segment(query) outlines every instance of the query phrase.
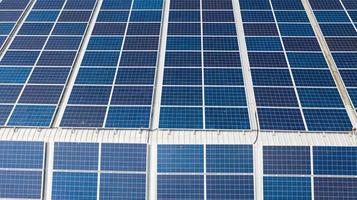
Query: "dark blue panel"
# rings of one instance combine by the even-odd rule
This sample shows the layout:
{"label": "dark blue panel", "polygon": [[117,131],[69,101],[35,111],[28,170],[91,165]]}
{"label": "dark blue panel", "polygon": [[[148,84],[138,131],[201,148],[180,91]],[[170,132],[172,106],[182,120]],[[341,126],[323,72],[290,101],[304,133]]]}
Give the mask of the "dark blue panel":
{"label": "dark blue panel", "polygon": [[341,70],[339,71],[344,82],[346,87],[357,87],[357,70]]}
{"label": "dark blue panel", "polygon": [[122,52],[121,58],[120,61],[120,66],[139,66],[137,67],[146,66],[156,66],[157,58],[157,52]]}
{"label": "dark blue panel", "polygon": [[236,37],[204,37],[203,40],[203,49],[206,50],[239,50],[238,46],[238,42]]}
{"label": "dark blue panel", "polygon": [[201,50],[201,38],[199,37],[168,37],[167,40],[167,45],[166,49],[169,50]]}
{"label": "dark blue panel", "polygon": [[96,24],[95,25],[92,34],[93,35],[113,35],[117,36],[120,35],[124,35],[126,28],[126,24],[124,23],[98,23]]}
{"label": "dark blue panel", "polygon": [[42,195],[42,171],[0,171],[0,198],[4,198],[27,199],[40,199]]}
{"label": "dark blue panel", "polygon": [[10,46],[9,49],[26,49],[41,50],[45,44],[47,37],[43,37],[25,36],[19,36],[15,37]]}
{"label": "dark blue panel", "polygon": [[[186,11],[170,11],[169,16],[169,22],[200,22],[200,11],[190,11],[184,10]],[[173,26],[175,25],[173,24],[172,24]]]}
{"label": "dark blue panel", "polygon": [[81,45],[82,37],[60,37],[56,36],[54,37],[50,37],[48,41],[47,42],[45,49],[50,50],[78,50],[80,43]]}
{"label": "dark blue panel", "polygon": [[353,0],[343,0],[340,2],[342,2],[344,6],[348,11],[350,9],[353,10],[351,9],[356,10],[357,8],[357,2]]}
{"label": "dark blue panel", "polygon": [[297,86],[318,86],[335,87],[335,83],[330,71],[331,70],[299,70],[295,69],[297,70],[292,70],[293,72],[294,79]]}
{"label": "dark blue panel", "polygon": [[355,108],[357,108],[357,89],[353,88],[354,89],[348,89],[348,92],[352,102],[353,102]]}
{"label": "dark blue panel", "polygon": [[158,175],[157,179],[157,199],[161,200],[174,199],[187,199],[204,200],[204,179],[203,175]]}
{"label": "dark blue panel", "polygon": [[12,110],[13,106],[7,105],[0,105],[0,124],[1,126],[5,125],[6,121],[10,114]]}
{"label": "dark blue panel", "polygon": [[312,131],[351,131],[352,129],[352,125],[345,109],[340,110],[334,109],[333,110],[327,109],[322,110],[314,109],[304,109],[304,113],[307,125],[309,130]]}
{"label": "dark blue panel", "polygon": [[271,0],[272,6],[273,4],[273,9],[278,10],[304,10],[304,8],[302,2],[298,0],[292,0],[288,1],[282,0]]}
{"label": "dark blue panel", "polygon": [[149,86],[118,86],[114,88],[111,101],[111,105],[151,105],[152,96],[153,92],[153,87]]}
{"label": "dark blue panel", "polygon": [[311,188],[311,178],[309,177],[264,177],[264,199],[269,200],[281,200],[285,199],[300,200],[310,200],[312,195]]}
{"label": "dark blue panel", "polygon": [[138,107],[134,106],[136,107],[110,107],[107,118],[106,124],[105,126],[109,128],[149,128],[151,109],[150,107]]}
{"label": "dark blue panel", "polygon": [[[357,51],[357,37],[353,38],[326,38],[326,41],[331,51]],[[357,31],[356,32],[357,34]]]}
{"label": "dark blue panel", "polygon": [[54,169],[73,170],[98,170],[98,151],[99,145],[96,143],[82,143],[56,142],[54,149]]}
{"label": "dark blue panel", "polygon": [[8,37],[2,36],[0,36],[0,47],[2,47],[2,46],[7,38]]}
{"label": "dark blue panel", "polygon": [[52,35],[84,35],[84,33],[86,29],[87,23],[57,23],[52,33]]}
{"label": "dark blue panel", "polygon": [[21,91],[23,86],[21,85],[0,85],[0,103],[14,103],[16,102],[19,95]]}
{"label": "dark blue panel", "polygon": [[314,174],[321,175],[336,175],[357,176],[357,147],[334,147],[313,147],[314,165]]}
{"label": "dark blue panel", "polygon": [[310,147],[306,146],[263,146],[263,160],[264,174],[268,174],[272,175],[277,174],[292,174],[296,175],[300,174],[309,175],[311,174],[310,157]]}
{"label": "dark blue panel", "polygon": [[112,88],[111,86],[74,86],[72,90],[71,95],[69,99],[69,104],[84,104],[103,105],[107,105],[109,101],[110,95]]}
{"label": "dark blue panel", "polygon": [[198,129],[202,129],[203,125],[203,119],[202,108],[198,108],[196,107],[192,108],[184,107],[163,107],[161,108],[160,117],[160,122],[159,127],[162,128],[179,128],[186,129],[184,128]]}
{"label": "dark blue panel", "polygon": [[26,8],[27,4],[28,6],[29,0],[17,0],[14,4],[14,1],[10,0],[2,0],[0,5],[0,9],[22,9]]}
{"label": "dark blue panel", "polygon": [[281,23],[282,22],[309,22],[309,20],[307,15],[305,11],[275,11],[275,16],[277,20],[277,22]]}
{"label": "dark blue panel", "polygon": [[8,123],[9,126],[27,126],[40,127],[49,126],[52,120],[52,118],[56,108],[55,106],[39,106],[21,105],[17,105]]}
{"label": "dark blue panel", "polygon": [[295,68],[328,68],[328,66],[323,54],[321,53],[287,53],[290,65],[290,67]]}
{"label": "dark blue panel", "polygon": [[103,84],[112,85],[116,70],[115,68],[80,68],[80,69],[76,78],[75,84]]}
{"label": "dark blue panel", "polygon": [[322,200],[322,199],[326,200],[341,199],[348,200],[352,200],[356,198],[357,194],[357,178],[335,178],[321,177],[317,177],[315,178],[314,179],[314,189],[315,199]]}
{"label": "dark blue panel", "polygon": [[287,51],[321,51],[319,44],[316,38],[311,38],[293,37],[284,37],[283,40],[286,52]]}
{"label": "dark blue panel", "polygon": [[0,35],[9,35],[15,25],[15,23],[0,23]]}
{"label": "dark blue panel", "polygon": [[147,85],[151,85],[154,83],[155,73],[155,68],[119,68],[118,71],[116,79],[116,84],[121,84],[123,85],[128,84]]}
{"label": "dark blue panel", "polygon": [[86,52],[85,54],[81,65],[84,66],[113,66],[111,67],[117,66],[118,61],[119,57],[119,52]]}
{"label": "dark blue panel", "polygon": [[31,169],[43,169],[44,146],[44,142],[36,142],[6,141],[0,141],[0,161],[1,159],[0,166],[2,168],[10,168]]}
{"label": "dark blue panel", "polygon": [[317,10],[343,10],[343,9],[342,5],[341,5],[339,0],[329,0],[328,2],[324,0],[311,0],[309,1],[312,8],[312,9]]}
{"label": "dark blue panel", "polygon": [[58,22],[85,22],[89,21],[90,17],[92,12],[90,11],[80,11],[76,10],[78,11],[62,11],[60,16],[59,17]]}
{"label": "dark blue panel", "polygon": [[19,103],[30,104],[57,104],[61,96],[63,90],[63,86],[57,86],[37,85],[27,85],[23,91],[19,100]]}
{"label": "dark blue panel", "polygon": [[[205,22],[234,22],[234,18],[233,11],[203,11],[202,14],[202,21]],[[220,2],[219,4],[215,4],[217,5],[221,5]]]}
{"label": "dark blue panel", "polygon": [[250,62],[250,66],[253,68],[257,67],[276,68],[287,68],[288,66],[284,53],[276,52],[249,52],[248,54]]}
{"label": "dark blue panel", "polygon": [[122,37],[91,37],[91,38],[87,47],[87,50],[120,50],[122,45]]}
{"label": "dark blue panel", "polygon": [[233,9],[232,6],[232,2],[229,0],[203,0],[202,3],[202,8],[205,9]]}
{"label": "dark blue panel", "polygon": [[4,10],[6,11],[0,11],[0,22],[9,22],[11,21],[16,22],[20,17],[22,13],[21,11],[8,11]]}
{"label": "dark blue panel", "polygon": [[168,52],[166,53],[165,62],[165,66],[171,67],[201,67],[202,62],[201,59],[201,53],[199,52]]}
{"label": "dark blue panel", "polygon": [[258,87],[254,87],[255,97],[257,106],[278,107],[299,107],[298,101],[295,92],[294,88],[280,88]]}
{"label": "dark blue panel", "polygon": [[298,109],[288,109],[258,108],[258,114],[260,126],[261,129],[266,130],[305,130],[303,121],[300,110]]}
{"label": "dark blue panel", "polygon": [[244,31],[246,36],[278,36],[279,34],[278,30],[275,24],[273,23],[250,23],[248,24],[244,24]]}
{"label": "dark blue panel", "polygon": [[23,67],[24,68],[16,67],[11,68],[9,67],[0,67],[0,83],[25,83],[32,69],[33,68]]}
{"label": "dark blue panel", "polygon": [[344,106],[343,102],[337,89],[335,88],[298,88],[299,97],[302,105],[304,107],[326,107],[343,108]]}
{"label": "dark blue panel", "polygon": [[279,29],[282,36],[315,36],[314,31],[312,28],[313,27],[309,24],[279,24]]}
{"label": "dark blue panel", "polygon": [[203,165],[204,161],[203,145],[158,145],[158,151],[157,155],[158,159],[157,170],[160,173],[164,173],[193,172],[199,173],[199,171],[203,173],[204,167]]}
{"label": "dark blue panel", "polygon": [[138,200],[142,200],[146,199],[146,174],[118,174],[106,173],[102,173],[100,179],[100,195],[99,200],[114,199],[125,199]]}
{"label": "dark blue panel", "polygon": [[65,3],[65,0],[51,0],[51,2],[50,2],[47,0],[37,0],[35,6],[34,4],[34,9],[61,9]]}
{"label": "dark blue panel", "polygon": [[101,9],[129,9],[131,8],[132,0],[107,0],[103,2]]}
{"label": "dark blue panel", "polygon": [[205,105],[208,106],[246,106],[247,104],[245,94],[245,89],[242,87],[205,87]]}
{"label": "dark blue panel", "polygon": [[52,195],[52,199],[55,200],[72,199],[76,199],[97,200],[97,173],[81,173],[69,172],[71,173],[65,172],[53,172]]}
{"label": "dark blue panel", "polygon": [[127,171],[146,172],[146,168],[147,146],[146,144],[119,144],[106,143],[102,144],[101,159],[101,170],[118,171]]}
{"label": "dark blue panel", "polygon": [[174,0],[170,2],[170,9],[200,9],[200,0]]}
{"label": "dark blue panel", "polygon": [[357,68],[357,54],[355,53],[334,53],[332,54],[335,62],[338,68]]}
{"label": "dark blue panel", "polygon": [[243,86],[244,84],[243,77],[241,69],[205,69],[204,72],[204,76],[205,85],[239,85]]}
{"label": "dark blue panel", "polygon": [[124,50],[158,50],[159,46],[159,37],[126,37],[125,40],[124,46]]}
{"label": "dark blue panel", "polygon": [[29,78],[29,83],[46,84],[65,84],[66,81],[70,70],[70,68],[63,68],[55,67],[57,68],[49,67],[51,68],[42,67],[38,67],[40,68],[35,68],[31,75],[30,80]]}
{"label": "dark blue panel", "polygon": [[202,87],[170,87],[164,86],[162,90],[161,105],[192,105],[202,105],[202,100],[203,102],[202,95]]}
{"label": "dark blue panel", "polygon": [[40,52],[34,51],[7,51],[0,62],[0,65],[26,65],[33,66],[36,62]]}
{"label": "dark blue panel", "polygon": [[271,8],[269,1],[270,0],[257,0],[253,1],[249,0],[241,0],[239,1],[241,9],[258,10],[270,10]]}
{"label": "dark blue panel", "polygon": [[205,109],[206,113],[206,128],[209,129],[249,129],[250,127],[248,112],[249,111],[245,108],[208,108],[208,107]]}
{"label": "dark blue panel", "polygon": [[218,199],[233,200],[242,199],[249,200],[247,199],[254,200],[254,183],[253,176],[245,175],[207,175],[207,199]]}
{"label": "dark blue panel", "polygon": [[107,108],[105,107],[92,107],[86,106],[88,107],[81,106],[75,107],[77,106],[67,106],[63,117],[61,123],[60,127],[102,127]]}
{"label": "dark blue panel", "polygon": [[202,85],[202,70],[200,69],[194,69],[186,68],[178,69],[168,68],[164,70],[164,79],[163,81],[164,85]]}
{"label": "dark blue panel", "polygon": [[251,145],[206,145],[206,171],[210,173],[253,173],[253,149]]}
{"label": "dark blue panel", "polygon": [[72,66],[73,63],[77,53],[76,51],[43,51],[37,63],[38,66]]}
{"label": "dark blue panel", "polygon": [[201,35],[201,24],[199,23],[169,23],[168,28],[168,35]]}
{"label": "dark blue panel", "polygon": [[127,22],[129,14],[129,11],[107,11],[103,10],[102,12],[101,10],[97,18],[97,22]]}
{"label": "dark blue panel", "polygon": [[18,35],[49,35],[52,29],[53,23],[24,23],[21,27],[18,33]]}
{"label": "dark blue panel", "polygon": [[293,86],[289,70],[281,69],[253,69],[252,72],[252,76],[253,84],[256,86]]}
{"label": "dark blue panel", "polygon": [[235,24],[233,23],[203,23],[203,34],[206,35],[229,35],[234,36],[237,34]]}
{"label": "dark blue panel", "polygon": [[204,55],[204,66],[207,67],[240,67],[241,65],[239,52],[205,52]]}
{"label": "dark blue panel", "polygon": [[47,22],[55,22],[59,13],[59,11],[41,11],[37,10],[39,11],[31,11],[29,15],[26,20],[26,21],[37,22],[42,22],[40,21]]}
{"label": "dark blue panel", "polygon": [[318,22],[344,22],[349,23],[350,21],[345,11],[341,10],[342,11],[314,11],[314,14]]}
{"label": "dark blue panel", "polygon": [[273,14],[271,11],[241,11],[242,17],[242,21],[245,22],[275,22]]}
{"label": "dark blue panel", "polygon": [[357,36],[357,32],[354,27],[353,24],[344,24],[340,23],[342,24],[319,24],[319,25],[324,36]]}
{"label": "dark blue panel", "polygon": [[[130,21],[133,22],[161,22],[161,11],[132,11],[130,17]],[[133,1],[136,2],[138,1]]]}
{"label": "dark blue panel", "polygon": [[135,0],[133,4],[133,9],[161,9],[163,6],[163,0]]}
{"label": "dark blue panel", "polygon": [[75,10],[88,9],[93,9],[94,6],[96,2],[95,0],[67,0],[64,9],[71,9]]}
{"label": "dark blue panel", "polygon": [[127,31],[127,35],[160,35],[160,30],[161,24],[159,23],[129,23]]}
{"label": "dark blue panel", "polygon": [[246,37],[247,47],[248,51],[283,51],[282,45],[279,37]]}

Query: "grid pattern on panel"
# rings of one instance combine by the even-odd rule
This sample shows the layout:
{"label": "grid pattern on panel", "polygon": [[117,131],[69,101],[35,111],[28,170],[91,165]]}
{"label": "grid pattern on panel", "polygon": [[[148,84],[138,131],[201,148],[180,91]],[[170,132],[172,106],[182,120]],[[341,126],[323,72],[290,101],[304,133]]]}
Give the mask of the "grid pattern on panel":
{"label": "grid pattern on panel", "polygon": [[108,0],[104,0],[102,4],[83,59],[63,117],[61,123],[61,127],[95,127],[118,128],[149,128],[152,99],[153,95],[155,74],[156,70],[161,27],[162,12],[163,0],[150,0],[146,1],[138,0],[118,1]]}
{"label": "grid pattern on panel", "polygon": [[311,185],[311,168],[310,147],[306,146],[263,146],[263,160],[264,176],[263,180],[264,198],[267,199],[311,199],[312,194]]}
{"label": "grid pattern on panel", "polygon": [[297,130],[320,131],[350,131],[352,126],[323,54],[303,6],[301,0],[292,0],[288,2],[283,2],[279,0],[265,0],[255,1],[239,0],[251,70],[255,96],[257,105],[260,128],[264,130]]}
{"label": "grid pattern on panel", "polygon": [[45,127],[50,126],[73,64],[75,60],[88,24],[91,18],[92,12],[96,4],[96,0],[90,0],[79,4],[78,0],[58,0],[54,1],[38,0],[35,3],[4,55],[0,60],[0,70],[3,74],[0,78],[0,90],[3,91],[0,101],[1,108],[3,112],[0,121],[0,125],[5,126],[40,126]]}
{"label": "grid pattern on panel", "polygon": [[131,199],[139,199],[144,200],[146,196],[146,164],[147,144],[119,144],[105,143],[101,144],[95,143],[55,143],[54,160],[54,166],[52,190],[52,199],[98,199]]}
{"label": "grid pattern on panel", "polygon": [[206,196],[207,199],[254,199],[254,191],[252,145],[158,145],[157,166],[158,171],[157,186],[157,195],[158,199],[202,199]]}
{"label": "grid pattern on panel", "polygon": [[30,1],[28,0],[14,1],[16,2],[9,0],[4,0],[0,2],[0,50],[1,50],[4,44],[13,30],[29,4]]}
{"label": "grid pattern on panel", "polygon": [[337,0],[329,2],[318,0],[309,0],[310,4],[316,18],[327,43],[344,82],[355,108],[357,108],[357,83],[356,85],[357,80],[355,75],[357,71],[357,5],[355,1],[343,0]]}
{"label": "grid pattern on panel", "polygon": [[159,125],[160,128],[188,129],[249,129],[250,127],[240,59],[235,21],[231,0],[195,0],[189,1],[171,0],[170,4],[167,41],[165,56],[165,61]]}
{"label": "grid pattern on panel", "polygon": [[42,181],[43,175],[44,153],[44,142],[38,142],[1,141],[0,144],[0,198],[8,199],[12,198],[19,199],[42,199]]}

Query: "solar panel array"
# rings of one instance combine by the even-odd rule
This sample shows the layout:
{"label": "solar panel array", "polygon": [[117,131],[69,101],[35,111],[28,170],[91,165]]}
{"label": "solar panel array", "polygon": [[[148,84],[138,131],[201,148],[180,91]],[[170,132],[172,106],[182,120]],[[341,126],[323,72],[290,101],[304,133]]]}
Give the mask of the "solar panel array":
{"label": "solar panel array", "polygon": [[0,199],[42,199],[44,164],[44,150],[45,146],[43,142],[26,142],[4,141],[0,141]]}
{"label": "solar panel array", "polygon": [[357,194],[357,147],[321,147],[317,146],[312,147],[306,146],[263,146],[264,184],[264,199],[312,199],[313,196],[316,199],[354,199]]}
{"label": "solar panel array", "polygon": [[118,199],[145,199],[146,195],[146,162],[147,144],[116,144],[104,143],[100,144],[96,143],[69,143],[57,142],[55,145],[53,167],[52,199],[89,199]]}
{"label": "solar panel array", "polygon": [[253,162],[253,151],[251,145],[158,145],[157,162],[157,199],[254,199]]}

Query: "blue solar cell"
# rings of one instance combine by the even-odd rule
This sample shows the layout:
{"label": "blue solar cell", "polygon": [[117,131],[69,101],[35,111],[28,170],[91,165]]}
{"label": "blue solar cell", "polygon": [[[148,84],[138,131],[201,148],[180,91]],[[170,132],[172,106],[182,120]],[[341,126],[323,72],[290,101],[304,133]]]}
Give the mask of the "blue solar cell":
{"label": "blue solar cell", "polygon": [[120,84],[123,85],[127,84],[142,85],[150,85],[154,84],[155,74],[155,68],[119,68],[118,71],[116,79],[116,84]]}
{"label": "blue solar cell", "polygon": [[282,36],[315,36],[314,32],[311,25],[309,24],[279,24],[279,29]]}
{"label": "blue solar cell", "polygon": [[340,74],[343,80],[346,87],[357,87],[357,80],[356,82],[357,76],[357,70],[340,70]]}
{"label": "blue solar cell", "polygon": [[161,25],[160,23],[129,23],[128,26],[127,31],[127,35],[160,35]]}
{"label": "blue solar cell", "polygon": [[206,127],[208,129],[249,129],[250,127],[248,112],[249,111],[245,108],[211,108],[207,107],[205,110]]}
{"label": "blue solar cell", "polygon": [[0,183],[0,198],[17,199],[40,199],[42,195],[42,171],[0,171],[0,179],[2,180]]}
{"label": "blue solar cell", "polygon": [[40,142],[32,142],[10,141],[12,142],[6,141],[0,141],[0,157],[1,161],[0,166],[2,168],[7,168],[30,169],[43,169],[44,147],[44,143]]}
{"label": "blue solar cell", "polygon": [[163,83],[164,81],[164,85],[202,85],[202,70],[200,69],[189,69],[191,68],[183,69],[168,68],[164,70],[164,78]]}
{"label": "blue solar cell", "polygon": [[202,60],[202,56],[200,52],[166,52],[165,61],[165,66],[168,67],[201,67],[202,63],[201,58]]}
{"label": "blue solar cell", "polygon": [[140,107],[134,106],[136,107],[110,107],[109,110],[107,118],[106,125],[105,126],[109,128],[149,128],[151,109],[150,107]]}
{"label": "blue solar cell", "polygon": [[298,109],[290,109],[270,108],[258,108],[258,114],[260,126],[261,129],[266,130],[305,130],[303,121],[300,110]]}
{"label": "blue solar cell", "polygon": [[326,38],[326,41],[331,51],[357,51],[357,37],[353,38],[344,38],[338,37],[340,38]]}
{"label": "blue solar cell", "polygon": [[357,36],[357,32],[354,27],[353,24],[345,24],[339,23],[341,24],[319,24],[319,25],[324,36]]}
{"label": "blue solar cell", "polygon": [[158,50],[159,46],[159,37],[126,37],[125,40],[124,46],[124,50]]}
{"label": "blue solar cell", "polygon": [[239,0],[241,9],[258,10],[270,10],[271,8],[270,4],[268,0],[258,0],[254,1],[246,0]]}
{"label": "blue solar cell", "polygon": [[34,6],[33,9],[61,9],[65,3],[65,0],[53,0],[50,2],[46,0],[38,0]]}
{"label": "blue solar cell", "polygon": [[[233,11],[203,11],[202,14],[202,21],[205,22],[233,22],[235,21],[233,13]],[[217,5],[221,5],[221,1],[219,4],[215,4]]]}
{"label": "blue solar cell", "polygon": [[103,125],[104,118],[106,113],[106,107],[82,106],[67,106],[63,117],[61,123],[60,127],[102,127]]}
{"label": "blue solar cell", "polygon": [[0,47],[2,47],[2,45],[6,42],[4,41],[8,38],[4,36],[5,37],[1,36],[0,37]]}
{"label": "blue solar cell", "polygon": [[248,51],[283,51],[282,45],[279,37],[246,37],[246,39],[247,47]]}
{"label": "blue solar cell", "polygon": [[6,35],[10,34],[10,33],[12,30],[15,24],[13,23],[0,23],[0,35]]}
{"label": "blue solar cell", "polygon": [[128,171],[145,172],[146,170],[147,144],[118,144],[104,143],[102,145],[101,166],[101,170],[118,171],[123,171],[127,172]]}
{"label": "blue solar cell", "polygon": [[61,22],[85,22],[89,21],[92,12],[90,11],[80,11],[76,10],[78,11],[62,11],[60,16],[59,17],[58,21]]}
{"label": "blue solar cell", "polygon": [[309,20],[307,15],[305,11],[275,11],[275,16],[277,20],[277,22],[281,23],[282,22],[309,22]]}
{"label": "blue solar cell", "polygon": [[248,24],[244,24],[244,31],[246,36],[278,36],[279,34],[278,30],[276,25],[272,23],[250,23]]}
{"label": "blue solar cell", "polygon": [[101,9],[129,9],[131,8],[132,0],[107,0],[103,2],[102,5]]}
{"label": "blue solar cell", "polygon": [[12,85],[0,85],[0,95],[1,93],[0,99],[0,103],[15,103],[22,89],[22,86]]}
{"label": "blue solar cell", "polygon": [[331,0],[327,2],[323,0],[310,0],[310,4],[312,8],[312,9],[317,10],[343,10],[343,9],[342,5],[341,5],[339,0]]}
{"label": "blue solar cell", "polygon": [[357,107],[357,89],[348,89],[348,92],[351,99],[353,103],[355,108]]}
{"label": "blue solar cell", "polygon": [[110,86],[74,86],[72,90],[71,95],[69,99],[69,104],[84,104],[103,105],[107,105],[109,101],[111,91],[112,87]]}
{"label": "blue solar cell", "polygon": [[[130,21],[133,22],[161,22],[161,11],[132,11],[130,17]],[[135,0],[134,2],[136,2]]]}
{"label": "blue solar cell", "polygon": [[196,173],[203,172],[204,156],[203,158],[204,152],[203,145],[158,145],[157,155],[158,159],[157,166],[159,173],[168,173],[189,172]]}
{"label": "blue solar cell", "polygon": [[19,0],[14,3],[14,1],[10,0],[2,0],[0,3],[0,9],[25,9],[27,6],[29,2],[29,0]]}
{"label": "blue solar cell", "polygon": [[45,49],[48,50],[77,50],[79,47],[81,43],[82,39],[82,37],[67,37],[53,36],[55,37],[50,37],[47,42]]}
{"label": "blue solar cell", "polygon": [[241,65],[240,56],[239,52],[205,52],[204,55],[204,66],[207,67],[240,67]]}
{"label": "blue solar cell", "polygon": [[290,75],[289,70],[281,69],[253,69],[252,72],[252,76],[253,84],[256,86],[293,86],[292,81]]}
{"label": "blue solar cell", "polygon": [[6,122],[12,110],[13,106],[7,105],[0,105],[0,124],[1,126],[5,125]]}
{"label": "blue solar cell", "polygon": [[201,38],[199,37],[168,37],[167,40],[167,45],[166,49],[169,50],[201,50]]}
{"label": "blue solar cell", "polygon": [[304,113],[307,125],[309,130],[312,131],[348,131],[352,130],[352,125],[347,113],[346,110],[342,109],[339,110],[335,109],[304,109]]}
{"label": "blue solar cell", "polygon": [[206,168],[207,172],[212,173],[253,173],[253,149],[251,145],[206,145]]}
{"label": "blue solar cell", "polygon": [[288,66],[284,53],[276,52],[249,52],[248,54],[250,62],[250,66],[253,68],[258,67],[275,68],[279,67],[280,68],[287,68]]}
{"label": "blue solar cell", "polygon": [[133,9],[162,9],[163,5],[163,0],[135,0],[133,4]]}
{"label": "blue solar cell", "polygon": [[21,27],[18,33],[18,35],[49,35],[51,31],[54,24],[52,23],[24,23]]}
{"label": "blue solar cell", "polygon": [[98,169],[98,144],[94,143],[74,143],[56,142],[54,149],[54,169],[73,170],[94,170]]}
{"label": "blue solar cell", "polygon": [[238,42],[236,37],[203,37],[203,49],[206,50],[228,50],[226,51],[234,50],[238,51],[239,50],[238,46]]}
{"label": "blue solar cell", "polygon": [[202,129],[203,127],[203,117],[202,108],[194,107],[193,108],[189,107],[161,107],[159,127],[162,128],[181,128]]}
{"label": "blue solar cell", "polygon": [[314,14],[318,22],[344,22],[349,23],[350,21],[345,11],[314,11]]}
{"label": "blue solar cell", "polygon": [[7,51],[0,62],[0,65],[26,65],[24,66],[28,65],[31,66],[35,64],[40,52],[36,51]]}
{"label": "blue solar cell", "polygon": [[314,190],[315,198],[318,199],[354,199],[357,195],[356,184],[357,186],[357,179],[355,178],[341,178],[318,177],[314,178]]}
{"label": "blue solar cell", "polygon": [[174,0],[170,2],[170,9],[178,9],[182,10],[187,9],[200,9],[200,0]]}
{"label": "blue solar cell", "polygon": [[357,68],[357,54],[355,53],[332,53],[334,60],[338,68]]}
{"label": "blue solar cell", "polygon": [[200,87],[170,87],[164,86],[162,90],[161,105],[192,105],[202,105],[202,88]]}
{"label": "blue solar cell", "polygon": [[87,25],[87,23],[57,23],[53,30],[52,35],[84,35]]}
{"label": "blue solar cell", "polygon": [[0,67],[0,83],[25,83],[32,69],[33,68],[23,67],[11,67],[13,68],[7,67]]}
{"label": "blue solar cell", "polygon": [[243,22],[275,22],[273,14],[271,11],[241,11],[242,19]]}
{"label": "blue solar cell", "polygon": [[41,50],[45,44],[47,40],[47,37],[26,36],[18,36],[16,37],[15,37],[10,46],[9,49],[20,49],[25,50],[30,49],[37,50]]}
{"label": "blue solar cell", "polygon": [[311,178],[309,177],[264,177],[264,199],[270,200],[283,199],[305,199],[303,200],[311,199],[312,192],[311,189]]}
{"label": "blue solar cell", "polygon": [[100,11],[96,21],[99,22],[127,22],[129,15],[129,11],[109,11],[104,10]]}
{"label": "blue solar cell", "polygon": [[283,41],[285,48],[286,51],[321,51],[319,44],[316,38],[312,38],[294,37],[285,37],[284,36]]}
{"label": "blue solar cell", "polygon": [[244,85],[243,77],[241,69],[205,69],[204,72],[204,77],[205,85],[237,85],[235,86],[242,85],[240,86]]}
{"label": "blue solar cell", "polygon": [[245,95],[245,91],[244,87],[205,87],[205,105],[208,106],[246,106],[247,104]]}
{"label": "blue solar cell", "polygon": [[53,172],[52,195],[52,199],[56,200],[69,199],[78,199],[97,200],[97,173],[67,172]]}
{"label": "blue solar cell", "polygon": [[6,11],[0,11],[0,22],[8,22],[12,21],[16,22],[20,17],[22,13],[21,11],[8,11],[4,10]]}
{"label": "blue solar cell", "polygon": [[81,65],[84,66],[94,66],[92,67],[99,66],[104,66],[113,67],[117,66],[119,56],[119,52],[86,52],[85,54]]}
{"label": "blue solar cell", "polygon": [[229,0],[205,0],[203,1],[202,2],[202,9],[233,9],[232,6],[232,2]]}
{"label": "blue solar cell", "polygon": [[189,199],[204,200],[204,175],[158,175],[157,179],[157,199]]}
{"label": "blue solar cell", "polygon": [[[201,18],[200,13],[200,11],[190,11],[184,10],[180,11],[170,10],[169,17],[169,22],[200,22]],[[173,26],[175,26],[175,24],[170,24]]]}
{"label": "blue solar cell", "polygon": [[264,174],[268,174],[273,175],[279,174],[310,175],[311,171],[310,160],[311,162],[310,153],[310,147],[306,146],[264,146],[263,149]]}
{"label": "blue solar cell", "polygon": [[96,0],[67,0],[64,9],[71,9],[75,10],[88,9],[93,9],[94,6],[96,2]]}
{"label": "blue solar cell", "polygon": [[35,11],[31,11],[29,15],[26,20],[26,21],[31,22],[55,22],[58,16],[59,12],[60,11],[47,11],[33,10]]}
{"label": "blue solar cell", "polygon": [[274,10],[304,10],[304,8],[302,2],[298,0],[292,0],[288,1],[282,0],[271,0],[272,5]]}
{"label": "blue solar cell", "polygon": [[76,78],[75,84],[107,84],[112,85],[116,70],[115,68],[80,68],[80,69]]}
{"label": "blue solar cell", "polygon": [[8,123],[8,126],[24,126],[41,127],[50,126],[56,107],[54,106],[48,106],[26,105],[17,105],[14,110],[12,115]]}
{"label": "blue solar cell", "polygon": [[113,92],[111,102],[110,101],[111,105],[151,105],[151,103],[153,92],[153,87],[151,86],[115,86]]}
{"label": "blue solar cell", "polygon": [[328,65],[322,53],[297,53],[293,52],[295,53],[287,53],[288,59],[289,59],[290,67],[295,68],[328,68]]}
{"label": "blue solar cell", "polygon": [[319,86],[324,87],[322,86],[331,87],[335,87],[335,83],[330,71],[328,70],[304,70],[297,69],[293,70],[293,74],[296,86],[314,86],[318,87]]}
{"label": "blue solar cell", "polygon": [[237,34],[235,24],[233,23],[203,23],[203,34],[206,35],[230,35],[234,36]]}
{"label": "blue solar cell", "polygon": [[42,67],[38,68],[36,67],[33,71],[29,79],[29,83],[40,84],[65,84],[70,71],[70,68],[65,68],[55,67],[57,68],[49,67]]}
{"label": "blue solar cell", "polygon": [[201,24],[199,23],[169,23],[168,28],[168,35],[201,35]]}
{"label": "blue solar cell", "polygon": [[116,36],[120,35],[124,35],[126,28],[126,24],[124,23],[96,23],[93,30],[92,35],[116,35]]}
{"label": "blue solar cell", "polygon": [[30,104],[57,104],[61,96],[63,90],[63,86],[58,86],[38,85],[27,85],[24,89],[19,100],[19,103]]}
{"label": "blue solar cell", "polygon": [[157,52],[148,52],[140,51],[136,52],[130,51],[131,52],[125,51],[121,53],[120,66],[130,66],[145,67],[156,66],[157,60]]}
{"label": "blue solar cell", "polygon": [[347,10],[352,9],[350,10],[354,9],[357,9],[357,2],[356,2],[353,0],[343,0],[340,2],[342,2],[344,6]]}
{"label": "blue solar cell", "polygon": [[77,52],[75,51],[43,51],[41,54],[39,59],[37,63],[37,66],[72,66],[73,63],[75,59]]}
{"label": "blue solar cell", "polygon": [[91,37],[91,38],[87,47],[87,50],[120,50],[122,45],[122,42],[123,38],[121,37]]}
{"label": "blue solar cell", "polygon": [[257,106],[276,107],[299,107],[299,104],[295,92],[294,88],[286,88],[266,87],[254,87],[254,90],[256,102]]}
{"label": "blue solar cell", "polygon": [[102,173],[100,179],[100,199],[124,199],[141,200],[146,198],[146,174],[118,174],[106,173]]}
{"label": "blue solar cell", "polygon": [[324,107],[343,108],[344,106],[342,100],[338,91],[336,88],[298,88],[299,97],[302,105],[304,107]]}
{"label": "blue solar cell", "polygon": [[253,176],[241,175],[207,175],[207,199],[233,199],[231,200],[238,199],[254,199],[254,183]]}

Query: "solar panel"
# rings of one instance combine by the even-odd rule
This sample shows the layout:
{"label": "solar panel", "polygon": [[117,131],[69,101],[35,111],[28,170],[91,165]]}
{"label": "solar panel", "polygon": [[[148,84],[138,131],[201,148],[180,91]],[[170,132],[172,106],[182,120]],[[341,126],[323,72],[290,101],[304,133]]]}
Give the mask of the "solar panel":
{"label": "solar panel", "polygon": [[153,92],[153,88],[157,63],[162,10],[162,0],[152,0],[148,1],[134,0],[120,1],[108,0],[104,0],[101,7],[83,59],[61,123],[61,127],[96,127],[119,128],[149,128]]}
{"label": "solar panel", "polygon": [[249,59],[252,70],[252,77],[257,106],[260,128],[264,130],[298,130],[321,131],[349,131],[352,126],[325,59],[301,1],[293,0],[288,2],[277,0],[263,0],[251,2],[240,0],[240,4]]}

